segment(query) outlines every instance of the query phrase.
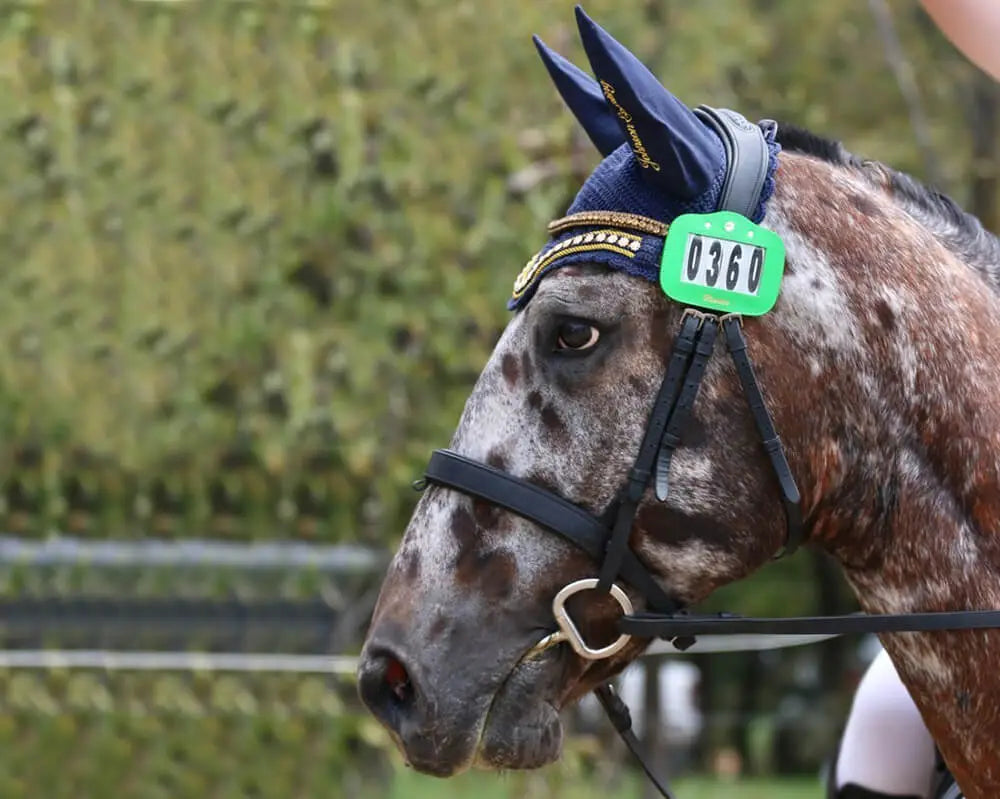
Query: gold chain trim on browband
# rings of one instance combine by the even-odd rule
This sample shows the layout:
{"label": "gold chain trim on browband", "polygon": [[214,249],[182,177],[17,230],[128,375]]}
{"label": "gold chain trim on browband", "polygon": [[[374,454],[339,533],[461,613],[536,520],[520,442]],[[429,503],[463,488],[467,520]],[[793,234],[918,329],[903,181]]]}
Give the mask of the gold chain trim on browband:
{"label": "gold chain trim on browband", "polygon": [[532,285],[538,275],[544,268],[560,258],[567,255],[584,252],[602,250],[613,252],[633,259],[637,251],[641,248],[642,238],[632,233],[611,229],[605,229],[584,233],[561,241],[548,250],[537,253],[525,266],[516,278],[513,289],[513,298],[518,298]]}
{"label": "gold chain trim on browband", "polygon": [[552,235],[573,227],[605,225],[614,226],[628,230],[660,236],[665,236],[669,225],[654,219],[635,214],[624,212],[592,211],[576,213],[550,222],[548,226],[548,232]]}

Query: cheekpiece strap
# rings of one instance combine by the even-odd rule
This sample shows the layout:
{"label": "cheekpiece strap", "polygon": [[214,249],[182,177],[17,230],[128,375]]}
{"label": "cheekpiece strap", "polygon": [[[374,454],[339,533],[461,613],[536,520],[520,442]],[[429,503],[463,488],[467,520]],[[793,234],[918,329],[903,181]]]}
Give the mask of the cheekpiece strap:
{"label": "cheekpiece strap", "polygon": [[747,344],[742,332],[741,318],[734,315],[721,318],[727,345],[755,424],[777,480],[787,520],[787,541],[777,557],[792,553],[799,545],[803,537],[803,523],[799,492],[782,444],[773,423],[747,352]]}

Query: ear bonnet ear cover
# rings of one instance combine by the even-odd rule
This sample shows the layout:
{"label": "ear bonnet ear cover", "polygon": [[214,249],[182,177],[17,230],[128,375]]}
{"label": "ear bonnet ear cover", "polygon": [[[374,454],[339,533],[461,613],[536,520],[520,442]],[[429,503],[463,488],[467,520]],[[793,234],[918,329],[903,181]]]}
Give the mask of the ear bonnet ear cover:
{"label": "ear bonnet ear cover", "polygon": [[[718,207],[728,168],[726,150],[717,132],[663,86],[640,61],[577,7],[576,14],[580,35],[596,81],[536,39],[536,45],[562,97],[605,157],[581,188],[566,214],[583,216],[580,224],[565,224],[519,274],[508,308],[520,309],[530,300],[540,280],[548,271],[575,263],[598,263],[657,283],[666,224],[683,213],[713,213]],[[780,145],[774,141],[775,125],[761,124],[769,151],[768,170],[754,222],[763,220],[767,202],[774,190],[774,177]],[[627,217],[645,217],[645,222],[664,223],[657,232],[654,225],[629,226]],[[619,134],[615,135],[611,122],[616,122]],[[607,153],[615,142],[623,142]]]}

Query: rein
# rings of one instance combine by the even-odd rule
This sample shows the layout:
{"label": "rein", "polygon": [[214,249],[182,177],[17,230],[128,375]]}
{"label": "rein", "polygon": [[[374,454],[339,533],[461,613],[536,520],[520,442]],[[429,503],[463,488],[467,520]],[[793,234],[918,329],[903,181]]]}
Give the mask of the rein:
{"label": "rein", "polygon": [[[1000,610],[773,618],[752,618],[729,614],[691,614],[660,585],[627,544],[640,503],[652,484],[657,501],[665,501],[669,495],[669,466],[695,402],[705,370],[721,331],[780,493],[787,524],[786,540],[775,558],[795,552],[804,535],[800,495],[749,358],[740,314],[718,315],[689,307],[684,310],[665,374],[655,398],[637,456],[614,500],[600,516],[542,487],[446,449],[434,451],[418,489],[432,483],[483,500],[517,514],[568,540],[600,563],[598,576],[571,582],[556,594],[552,607],[557,629],[540,640],[521,660],[530,659],[561,643],[568,643],[577,655],[591,661],[615,656],[633,638],[664,638],[681,651],[693,646],[697,635],[774,635],[882,633],[1000,628]],[[723,138],[729,165],[722,196],[725,209],[748,216],[759,200],[767,165],[767,150],[761,129],[731,112],[702,107],[695,112]],[[588,589],[610,594],[622,609],[616,641],[595,649],[586,643],[565,607],[569,597]],[[646,761],[631,727],[630,712],[609,684],[594,691],[619,734],[663,796],[671,799],[671,792]],[[649,610],[636,613],[626,592],[615,583],[620,577],[642,595]]]}

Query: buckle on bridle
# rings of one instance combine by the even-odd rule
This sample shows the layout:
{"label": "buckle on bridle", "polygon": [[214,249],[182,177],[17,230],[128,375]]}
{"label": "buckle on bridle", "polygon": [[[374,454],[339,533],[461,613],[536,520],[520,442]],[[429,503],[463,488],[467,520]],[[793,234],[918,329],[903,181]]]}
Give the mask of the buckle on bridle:
{"label": "buckle on bridle", "polygon": [[684,320],[689,316],[695,317],[698,321],[698,327],[699,329],[706,318],[715,315],[690,307],[685,307],[682,313],[681,324],[683,327]]}
{"label": "buckle on bridle", "polygon": [[[565,642],[581,657],[587,660],[598,660],[610,657],[622,650],[632,637],[627,634],[623,634],[610,644],[596,649],[589,646],[574,623],[565,606],[571,596],[582,591],[594,589],[599,583],[598,578],[587,578],[572,582],[559,591],[553,599],[552,610],[559,629],[543,638],[525,654],[522,660],[533,658],[555,645]],[[633,606],[625,591],[613,582],[610,587],[610,595],[619,603],[624,615],[632,615],[634,611]]]}

